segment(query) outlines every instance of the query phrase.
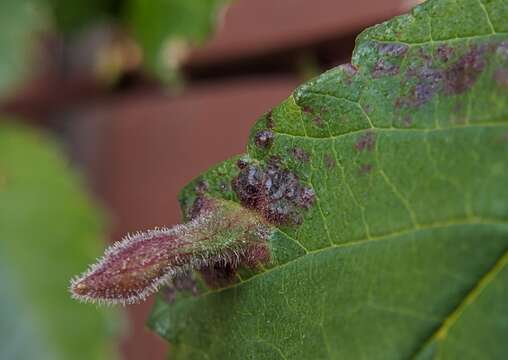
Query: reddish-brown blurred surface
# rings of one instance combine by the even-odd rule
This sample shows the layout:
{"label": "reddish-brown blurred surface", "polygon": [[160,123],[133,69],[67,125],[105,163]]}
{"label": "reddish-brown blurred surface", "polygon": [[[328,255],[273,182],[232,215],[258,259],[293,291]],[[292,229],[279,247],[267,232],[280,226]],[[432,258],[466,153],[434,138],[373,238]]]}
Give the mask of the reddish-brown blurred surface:
{"label": "reddish-brown blurred surface", "polygon": [[[191,81],[180,95],[164,95],[153,83],[139,82],[111,94],[87,79],[66,78],[50,73],[33,83],[3,108],[29,117],[64,134],[73,156],[83,169],[96,195],[112,215],[111,241],[117,240],[125,233],[157,226],[174,224],[180,221],[177,193],[189,180],[219,161],[244,151],[249,128],[258,117],[288,96],[301,79],[298,71],[284,69],[294,62],[293,55],[301,53],[312,55],[320,67],[350,60],[345,56],[353,46],[353,35],[366,27],[403,11],[401,0],[236,0],[225,15],[225,22],[209,45],[193,53],[187,65]],[[166,359],[167,344],[146,328],[145,323],[151,306],[150,302],[126,308],[132,323],[130,330],[120,345],[125,360]],[[238,68],[231,72],[234,62]]]}

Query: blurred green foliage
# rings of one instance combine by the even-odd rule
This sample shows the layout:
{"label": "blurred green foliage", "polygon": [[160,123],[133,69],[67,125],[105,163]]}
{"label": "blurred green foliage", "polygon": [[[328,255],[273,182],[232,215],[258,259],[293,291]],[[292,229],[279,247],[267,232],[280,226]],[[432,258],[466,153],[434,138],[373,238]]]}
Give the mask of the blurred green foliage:
{"label": "blurred green foliage", "polygon": [[202,44],[212,33],[216,23],[219,11],[229,0],[155,0],[151,1],[135,0],[128,1],[127,22],[131,27],[134,34],[144,50],[145,63],[149,71],[160,76],[165,80],[171,82],[175,80],[179,64],[185,57],[189,46]]}
{"label": "blurred green foliage", "polygon": [[118,15],[122,2],[117,0],[94,0],[82,1],[54,0],[47,0],[53,16],[56,27],[65,34],[72,34],[79,31],[88,26],[95,23],[113,21]]}
{"label": "blurred green foliage", "polygon": [[30,68],[33,52],[33,34],[42,29],[47,25],[46,13],[44,7],[40,7],[41,2],[34,0],[2,0],[0,3],[0,95],[11,92],[19,83],[20,79],[25,78]]}
{"label": "blurred green foliage", "polygon": [[[110,26],[132,37],[141,51],[141,56],[147,72],[169,85],[174,84],[179,80],[178,69],[181,62],[187,55],[191,45],[201,45],[210,35],[216,25],[219,9],[231,0],[154,0],[150,1],[134,0],[78,0],[74,1],[58,0],[3,0],[0,4],[0,84],[0,95],[10,92],[11,88],[24,80],[29,69],[36,64],[33,60],[38,38],[41,33],[50,29],[62,34],[67,45],[73,44],[82,33],[96,26]],[[119,61],[113,56],[112,62]],[[94,55],[89,52],[88,56]]]}
{"label": "blurred green foliage", "polygon": [[122,324],[120,314],[110,309],[101,309],[83,305],[71,299],[67,289],[72,276],[84,270],[101,253],[104,224],[103,216],[82,191],[78,177],[70,170],[67,161],[62,157],[56,144],[46,136],[29,129],[2,124],[0,128],[0,281],[3,290],[0,299],[0,359],[76,360],[115,359],[114,340]]}

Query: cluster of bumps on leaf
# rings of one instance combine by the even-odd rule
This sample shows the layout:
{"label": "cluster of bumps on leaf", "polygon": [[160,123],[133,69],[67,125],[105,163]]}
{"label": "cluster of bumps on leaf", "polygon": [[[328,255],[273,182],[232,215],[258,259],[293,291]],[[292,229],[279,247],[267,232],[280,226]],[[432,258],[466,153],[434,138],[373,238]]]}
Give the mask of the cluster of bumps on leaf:
{"label": "cluster of bumps on leaf", "polygon": [[315,195],[312,188],[301,185],[297,175],[287,169],[284,169],[277,158],[270,158],[264,168],[259,165],[240,159],[237,164],[240,170],[239,174],[232,182],[233,189],[243,205],[248,208],[256,210],[270,223],[286,225],[299,225],[302,221],[302,209],[307,209],[311,207],[315,200]]}

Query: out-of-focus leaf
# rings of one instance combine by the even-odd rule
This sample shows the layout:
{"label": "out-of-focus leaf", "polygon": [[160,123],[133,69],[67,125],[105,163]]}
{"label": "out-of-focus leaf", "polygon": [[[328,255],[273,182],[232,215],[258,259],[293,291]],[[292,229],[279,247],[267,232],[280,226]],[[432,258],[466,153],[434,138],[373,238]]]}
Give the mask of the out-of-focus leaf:
{"label": "out-of-focus leaf", "polygon": [[47,14],[42,3],[36,0],[2,0],[0,3],[0,96],[7,94],[13,90],[29,73],[33,60],[36,41],[35,37],[36,33],[47,25]]}
{"label": "out-of-focus leaf", "polygon": [[46,0],[50,6],[53,14],[54,20],[60,30],[67,34],[71,34],[80,30],[87,26],[101,22],[114,20],[120,10],[123,1],[115,0],[77,0],[73,1],[63,0]]}
{"label": "out-of-focus leaf", "polygon": [[217,23],[219,10],[231,0],[130,0],[124,1],[114,0],[100,1],[96,0],[86,1],[47,0],[57,27],[66,34],[74,34],[90,25],[96,25],[102,22],[118,25],[123,24],[126,29],[130,31],[142,48],[145,66],[149,72],[167,82],[176,84],[179,80],[178,68],[189,52],[190,46],[202,44],[212,33]]}
{"label": "out-of-focus leaf", "polygon": [[508,0],[429,0],[409,13],[369,29],[360,35],[350,64],[342,65],[299,87],[287,100],[260,119],[253,128],[246,156],[221,163],[193,182],[182,192],[182,206],[186,214],[206,184],[207,195],[239,201],[252,195],[252,204],[283,216],[294,215],[295,178],[315,191],[315,203],[309,210],[301,210],[299,225],[278,224],[279,231],[269,240],[274,262],[253,276],[242,272],[240,281],[223,289],[210,289],[195,297],[183,294],[172,304],[161,296],[154,308],[149,325],[172,344],[173,359],[436,359],[503,359],[508,352],[508,78]]}
{"label": "out-of-focus leaf", "polygon": [[143,48],[146,66],[153,73],[168,81],[176,80],[178,66],[185,58],[191,45],[198,45],[204,42],[212,33],[217,22],[218,12],[229,0],[155,0],[151,1],[137,0],[129,0],[128,7],[127,23],[131,26],[133,33]]}
{"label": "out-of-focus leaf", "polygon": [[83,305],[71,299],[67,290],[69,278],[80,271],[100,253],[103,225],[102,216],[92,205],[79,186],[79,180],[70,170],[66,161],[59,153],[54,143],[44,136],[27,129],[3,125],[0,128],[0,280],[2,291],[0,298],[0,359],[13,359],[64,360],[71,359],[115,359],[113,341],[118,329],[120,317],[109,309],[105,310]]}

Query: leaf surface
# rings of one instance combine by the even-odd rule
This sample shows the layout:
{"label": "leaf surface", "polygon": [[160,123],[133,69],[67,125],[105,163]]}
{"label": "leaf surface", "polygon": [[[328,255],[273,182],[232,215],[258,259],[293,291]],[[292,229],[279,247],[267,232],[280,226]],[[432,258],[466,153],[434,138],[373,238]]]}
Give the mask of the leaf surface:
{"label": "leaf surface", "polygon": [[237,165],[237,160],[263,168],[275,160],[315,192],[315,202],[298,225],[281,224],[270,241],[273,262],[257,273],[240,272],[238,282],[222,289],[210,289],[197,296],[181,294],[173,304],[160,297],[153,310],[149,326],[172,343],[173,359],[406,359],[500,359],[508,352],[508,157],[508,0],[462,1],[430,0],[406,14],[364,31],[358,38],[351,64],[342,65],[299,87],[286,101],[262,117],[252,129],[247,154],[218,165],[187,186],[182,193],[181,202],[185,215],[206,182],[208,194],[238,201],[242,199],[235,187],[242,172]]}

